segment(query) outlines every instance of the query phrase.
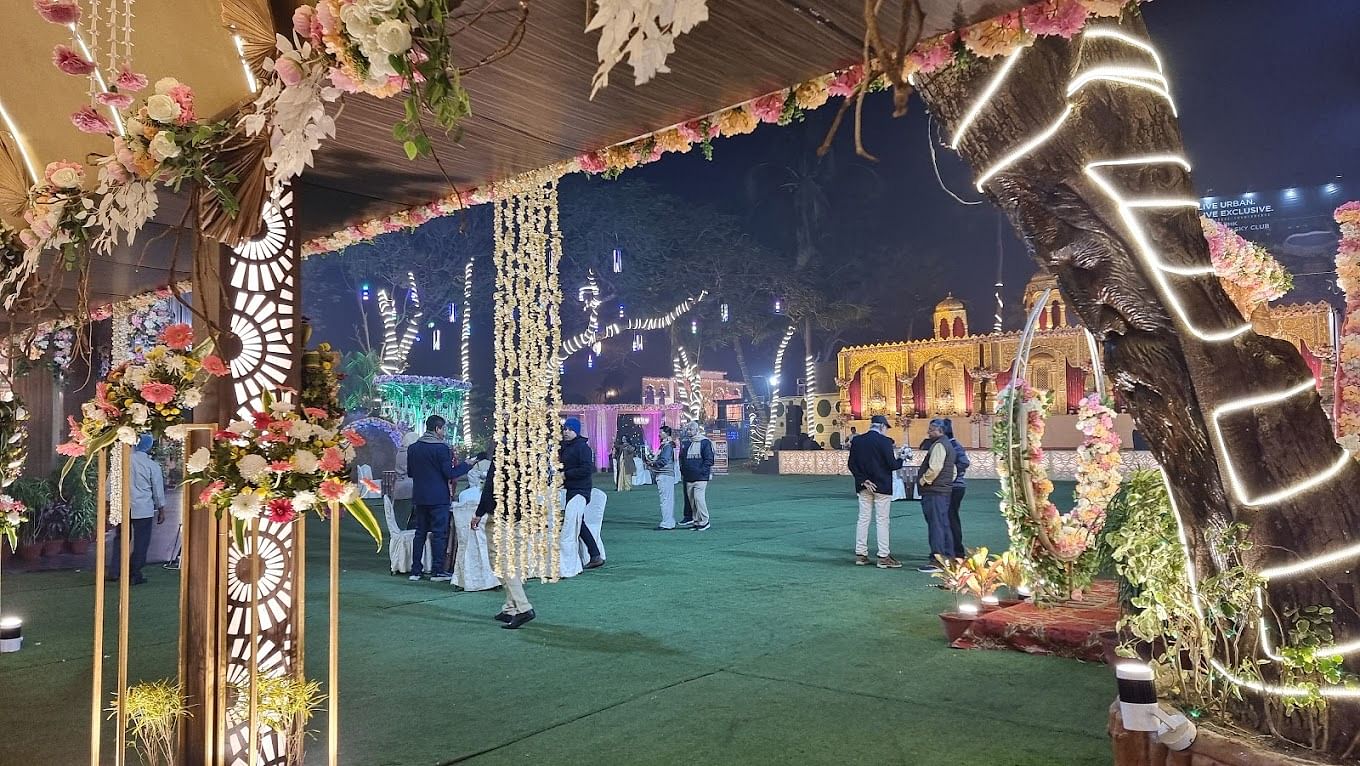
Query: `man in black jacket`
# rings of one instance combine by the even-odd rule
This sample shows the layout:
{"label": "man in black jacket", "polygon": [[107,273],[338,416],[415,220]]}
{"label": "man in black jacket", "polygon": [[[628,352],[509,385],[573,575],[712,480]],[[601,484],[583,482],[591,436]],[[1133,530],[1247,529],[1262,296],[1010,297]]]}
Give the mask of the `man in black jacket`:
{"label": "man in black jacket", "polygon": [[[559,451],[559,461],[562,467],[565,493],[567,503],[575,496],[581,496],[588,504],[591,499],[594,468],[594,456],[586,438],[580,435],[581,425],[578,418],[570,417],[563,422],[562,441]],[[598,568],[604,564],[597,544],[588,526],[582,524],[580,528],[580,539],[585,545],[589,554],[589,560],[584,569]]]}
{"label": "man in black jacket", "polygon": [[893,440],[884,434],[889,424],[885,416],[877,415],[871,419],[870,430],[854,439],[850,444],[848,467],[854,478],[859,510],[855,548],[855,563],[862,566],[870,563],[868,552],[868,533],[871,514],[876,516],[876,534],[878,551],[877,568],[899,568],[903,565],[892,557],[890,551],[890,509],[892,498],[892,473],[902,467],[902,461],[896,457]]}
{"label": "man in black jacket", "polygon": [[927,432],[928,440],[921,446],[925,453],[918,480],[921,490],[921,501],[927,525],[931,556],[931,560],[917,570],[921,572],[933,574],[941,570],[936,565],[936,556],[947,559],[955,557],[955,545],[949,521],[949,506],[956,474],[957,450],[945,432],[946,424],[943,419],[937,418],[930,421]]}

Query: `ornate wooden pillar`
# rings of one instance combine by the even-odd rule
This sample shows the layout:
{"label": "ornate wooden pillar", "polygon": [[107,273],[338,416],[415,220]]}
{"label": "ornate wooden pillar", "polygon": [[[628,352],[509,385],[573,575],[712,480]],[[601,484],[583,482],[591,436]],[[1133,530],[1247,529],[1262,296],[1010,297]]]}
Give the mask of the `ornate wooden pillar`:
{"label": "ornate wooden pillar", "polygon": [[[181,665],[187,700],[195,713],[182,740],[182,763],[277,766],[288,763],[282,734],[261,726],[251,727],[245,697],[253,676],[301,673],[303,665],[303,526],[261,522],[258,537],[249,536],[240,548],[230,542],[227,523],[198,510],[184,531],[186,600],[182,616]],[[301,355],[300,310],[300,252],[292,190],[286,190],[265,210],[263,231],[237,246],[206,249],[196,260],[196,304],[220,329],[219,352],[232,374],[213,383],[195,418],[224,427],[232,420],[248,417],[263,393],[300,388]]]}

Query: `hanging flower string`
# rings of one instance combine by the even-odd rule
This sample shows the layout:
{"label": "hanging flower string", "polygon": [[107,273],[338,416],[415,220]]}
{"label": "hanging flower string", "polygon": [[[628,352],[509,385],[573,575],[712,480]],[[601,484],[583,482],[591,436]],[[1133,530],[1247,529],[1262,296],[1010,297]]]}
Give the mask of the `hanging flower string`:
{"label": "hanging flower string", "polygon": [[[1045,467],[1042,441],[1054,394],[1036,389],[1021,378],[998,394],[998,412],[1003,415],[993,427],[993,445],[1001,488],[1001,511],[1007,522],[1012,547],[1026,567],[1028,582],[1034,583],[1044,600],[1079,599],[1098,569],[1096,542],[1105,522],[1106,512],[1122,481],[1121,440],[1115,428],[1115,412],[1095,394],[1088,394],[1078,403],[1077,428],[1084,436],[1076,452],[1076,505],[1070,513],[1062,514],[1050,499],[1054,487]],[[1020,406],[1012,407],[1012,401],[1018,397]],[[1004,414],[1014,412],[1014,420]]]}
{"label": "hanging flower string", "polygon": [[[197,498],[197,505],[229,517],[238,546],[242,543],[249,522],[258,518],[281,524],[292,523],[310,510],[325,517],[325,508],[345,507],[381,547],[382,534],[373,513],[361,499],[358,487],[348,479],[348,465],[355,457],[355,448],[365,445],[364,439],[353,429],[341,429],[340,420],[329,410],[276,400],[267,394],[250,420],[237,420],[215,434],[211,449],[203,446],[186,460],[186,473],[207,482]],[[367,490],[378,492],[380,486],[368,479],[361,480]]]}
{"label": "hanging flower string", "polygon": [[1340,227],[1340,239],[1336,258],[1337,284],[1345,293],[1345,310],[1340,336],[1339,360],[1336,387],[1336,430],[1340,442],[1354,454],[1360,455],[1360,201],[1350,201],[1335,209],[1334,217]]}
{"label": "hanging flower string", "polygon": [[1244,317],[1249,319],[1255,308],[1281,297],[1293,287],[1292,275],[1263,247],[1247,240],[1226,225],[1201,216],[1200,220],[1215,271]]}

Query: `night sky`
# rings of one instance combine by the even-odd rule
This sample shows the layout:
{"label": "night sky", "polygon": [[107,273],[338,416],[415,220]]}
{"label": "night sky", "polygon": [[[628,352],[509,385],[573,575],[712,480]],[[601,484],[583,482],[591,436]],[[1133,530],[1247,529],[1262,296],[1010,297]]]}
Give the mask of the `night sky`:
{"label": "night sky", "polygon": [[[1146,21],[1166,63],[1199,193],[1237,195],[1248,191],[1317,186],[1342,179],[1353,197],[1360,174],[1360,67],[1356,66],[1360,21],[1350,0],[1240,0],[1230,3],[1201,0],[1157,0],[1143,5]],[[843,128],[833,151],[834,172],[825,174],[832,201],[827,227],[857,227],[868,240],[901,252],[900,266],[880,275],[892,285],[914,281],[913,254],[930,254],[949,263],[943,279],[929,293],[939,296],[918,306],[902,300],[884,300],[872,322],[845,334],[848,343],[875,342],[927,335],[929,308],[949,291],[969,304],[971,328],[978,331],[991,324],[992,285],[998,266],[998,213],[988,204],[966,205],[952,199],[935,178],[928,137],[935,127],[917,98],[906,118],[892,119],[890,97],[881,93],[866,103],[863,143],[879,158],[877,164],[855,157],[850,131]],[[748,180],[763,167],[805,167],[835,112],[834,104],[809,115],[804,123],[781,127],[763,125],[752,135],[714,141],[715,159],[709,163],[696,151],[666,158],[625,174],[683,199],[709,204],[747,222],[751,236],[775,246],[788,223],[786,209],[750,193]],[[603,386],[618,387],[621,401],[637,400],[641,374],[670,374],[664,336],[658,333],[643,353],[633,354],[606,379],[599,369],[586,370],[584,354],[570,360],[562,385],[567,401],[581,401]],[[353,349],[354,313],[340,302],[307,300],[306,310],[316,323],[318,339]],[[1006,302],[1014,307],[1034,266],[1007,226],[1000,239]],[[967,169],[950,151],[937,148],[936,158],[944,185],[966,201],[977,201]],[[443,353],[432,352],[427,339],[412,357],[412,374],[454,374],[456,344],[446,340]],[[562,180],[561,195],[591,195],[610,181],[578,174]],[[474,366],[486,370],[490,360],[489,339],[474,322]],[[330,278],[323,259],[308,261],[308,299]],[[737,371],[729,353],[705,352],[704,367]],[[1325,274],[1299,278],[1300,288],[1317,293],[1330,289]],[[761,349],[751,360],[756,375],[768,374],[773,349]],[[377,259],[393,248],[381,240],[364,250]],[[821,258],[841,258],[833,241],[822,246]],[[855,191],[867,185],[878,192],[868,203]],[[426,226],[451,226],[453,218]]]}

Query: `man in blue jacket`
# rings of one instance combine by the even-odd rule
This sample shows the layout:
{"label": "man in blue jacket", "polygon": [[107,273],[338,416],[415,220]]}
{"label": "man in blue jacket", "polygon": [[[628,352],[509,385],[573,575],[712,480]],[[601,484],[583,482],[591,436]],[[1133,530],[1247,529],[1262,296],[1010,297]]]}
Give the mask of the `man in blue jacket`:
{"label": "man in blue jacket", "polygon": [[692,530],[697,531],[707,531],[711,525],[706,498],[706,490],[711,477],[714,460],[714,453],[711,441],[706,437],[702,426],[692,422],[687,428],[688,440],[682,446],[680,467],[686,493],[692,505],[694,514]]}
{"label": "man in blue jacket", "polygon": [[[594,456],[586,438],[581,435],[581,425],[578,418],[570,417],[563,422],[562,440],[559,450],[559,461],[562,467],[565,493],[568,503],[574,496],[581,496],[589,504],[593,487]],[[598,568],[604,564],[598,545],[588,527],[583,523],[580,528],[580,539],[586,546],[590,558],[584,568],[589,569]]]}
{"label": "man in blue jacket", "polygon": [[871,420],[870,430],[864,434],[856,436],[850,444],[848,467],[854,479],[859,510],[855,546],[855,563],[862,566],[870,564],[867,541],[871,514],[876,516],[877,568],[901,568],[901,563],[892,557],[890,551],[890,512],[892,497],[892,473],[902,467],[902,460],[897,458],[893,440],[884,433],[888,426],[887,417],[876,414]]}
{"label": "man in blue jacket", "polygon": [[443,582],[451,580],[451,574],[445,570],[444,563],[448,540],[451,498],[451,485],[460,476],[453,467],[451,451],[446,441],[446,420],[438,415],[430,415],[426,421],[426,433],[408,448],[408,473],[413,482],[412,505],[415,531],[410,581],[422,580],[423,570],[423,549],[428,535],[431,549],[432,581]]}

